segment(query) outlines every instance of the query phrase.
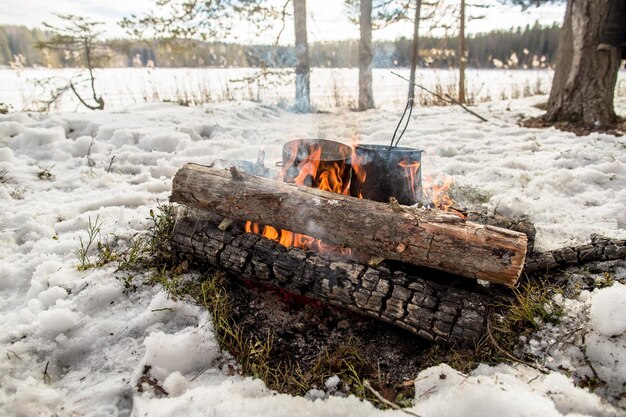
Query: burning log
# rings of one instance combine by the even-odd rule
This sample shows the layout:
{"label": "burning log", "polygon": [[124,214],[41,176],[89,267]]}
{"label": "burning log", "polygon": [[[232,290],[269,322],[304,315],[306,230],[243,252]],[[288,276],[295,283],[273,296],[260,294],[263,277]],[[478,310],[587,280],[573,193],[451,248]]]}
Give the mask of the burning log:
{"label": "burning log", "polygon": [[315,237],[335,246],[352,248],[375,258],[394,260],[435,269],[466,277],[480,279],[511,286],[516,284],[523,269],[527,250],[527,238],[523,233],[465,221],[458,216],[437,210],[414,208],[365,200],[267,179],[238,172],[236,176],[228,172],[188,163],[174,177],[171,201],[212,212],[231,219],[255,222]]}
{"label": "burning log", "polygon": [[195,261],[225,270],[233,277],[279,288],[343,308],[402,328],[429,340],[469,345],[473,346],[484,334],[488,303],[492,297],[426,279],[416,274],[417,269],[407,272],[399,267],[395,268],[385,263],[377,266],[369,266],[331,254],[319,254],[293,247],[287,248],[274,241],[244,231],[240,223],[234,223],[223,231],[218,225],[223,223],[222,218],[212,213],[201,211],[196,215],[190,214],[177,219],[173,235],[174,243],[179,252],[192,256]]}

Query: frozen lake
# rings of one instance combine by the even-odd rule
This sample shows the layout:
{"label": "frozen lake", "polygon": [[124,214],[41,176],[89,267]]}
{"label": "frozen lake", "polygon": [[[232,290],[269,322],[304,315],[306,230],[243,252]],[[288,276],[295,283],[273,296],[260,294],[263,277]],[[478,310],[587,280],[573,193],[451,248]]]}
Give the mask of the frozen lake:
{"label": "frozen lake", "polygon": [[[272,105],[292,105],[294,92],[293,73],[291,69],[276,70],[269,74],[263,74],[260,69],[233,68],[229,69],[219,68],[113,68],[96,70],[96,88],[103,96],[107,109],[119,110],[133,104],[170,101],[189,105],[230,101],[254,101]],[[466,76],[467,96],[471,102],[499,101],[549,93],[553,72],[549,70],[508,70],[504,69],[484,70],[469,69]],[[41,100],[49,98],[53,85],[61,85],[70,77],[87,73],[82,69],[1,69],[0,74],[0,98],[15,110],[41,110]],[[358,69],[314,68],[311,77],[311,97],[313,105],[321,111],[344,107],[355,107],[358,95]],[[374,69],[374,97],[376,106],[382,108],[399,107],[404,105],[408,88],[408,83],[390,72],[396,72],[408,78],[409,69]],[[458,72],[453,69],[419,69],[416,82],[441,95],[457,96]],[[83,109],[69,92],[51,106],[52,110],[70,111]],[[416,97],[419,104],[426,105],[441,104],[431,95],[417,88]],[[626,71],[621,70],[616,91],[617,96],[626,96]],[[88,98],[91,92],[83,89]]]}
{"label": "frozen lake", "polygon": [[[294,93],[292,70],[280,70],[264,76],[259,69],[212,69],[182,68],[176,69],[114,68],[98,70],[96,74],[96,88],[103,96],[108,109],[120,109],[132,104],[168,101],[193,104],[239,100],[257,101],[268,104],[291,104]],[[478,101],[486,101],[517,98],[549,91],[552,75],[552,71],[504,70],[469,70],[467,74],[468,97]],[[85,72],[77,69],[28,69],[14,70],[0,70],[0,98],[16,110],[36,110],[42,105],[38,102],[48,97],[53,85],[62,85],[64,80]],[[321,110],[354,106],[358,95],[357,83],[358,69],[325,69],[317,68],[312,70],[311,81],[311,96],[313,104]],[[380,107],[399,106],[404,103],[407,92],[407,82],[393,75],[389,69],[376,69],[374,73],[374,90],[376,105]],[[417,81],[425,87],[439,93],[455,95],[459,74],[454,70],[419,70]],[[69,110],[80,109],[77,101],[71,94],[67,94],[51,108],[55,110]],[[434,97],[418,89],[418,100],[423,104],[434,104]],[[408,78],[408,69],[393,70]]]}

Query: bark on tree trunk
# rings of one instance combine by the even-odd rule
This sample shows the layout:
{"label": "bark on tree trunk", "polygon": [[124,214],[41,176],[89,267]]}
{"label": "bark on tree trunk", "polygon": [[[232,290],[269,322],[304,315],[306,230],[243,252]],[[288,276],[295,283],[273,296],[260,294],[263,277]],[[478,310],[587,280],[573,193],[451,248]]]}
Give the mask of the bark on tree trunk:
{"label": "bark on tree trunk", "polygon": [[414,19],[414,26],[412,48],[409,89],[408,98],[411,99],[415,97],[415,84],[416,68],[419,55],[419,29],[420,25],[421,13],[422,0],[416,0],[416,7]]}
{"label": "bark on tree trunk", "polygon": [[568,0],[565,17],[560,37],[555,70],[547,111],[543,118],[547,123],[564,122],[582,124],[591,128],[607,128],[617,120],[613,107],[614,92],[620,62],[618,53],[616,49],[598,51],[597,48],[609,11],[610,0]]}
{"label": "bark on tree trunk", "polygon": [[429,340],[455,343],[473,346],[481,339],[485,326],[489,303],[493,301],[493,296],[453,287],[459,283],[452,280],[443,285],[399,268],[395,269],[383,264],[373,267],[344,259],[333,259],[295,248],[288,249],[261,236],[245,233],[235,224],[226,230],[219,230],[220,218],[209,212],[199,211],[177,219],[172,239],[179,252],[191,256],[197,263],[223,269],[236,278],[279,288],[325,302],[397,326]]}
{"label": "bark on tree trunk", "polygon": [[459,97],[458,99],[459,103],[464,104],[466,100],[465,93],[465,73],[466,61],[465,30],[465,15],[466,7],[465,0],[461,0],[460,19],[459,46]]}
{"label": "bark on tree trunk", "polygon": [[296,65],[296,93],[294,111],[304,113],[311,111],[310,100],[310,64],[307,35],[306,14],[306,0],[293,0],[294,8],[295,41]]}
{"label": "bark on tree trunk", "polygon": [[362,111],[373,108],[374,104],[372,86],[372,19],[372,0],[360,0],[360,18],[359,22],[360,26],[359,57],[359,87],[358,110]]}
{"label": "bark on tree trunk", "polygon": [[495,227],[466,222],[457,216],[436,210],[417,209],[364,200],[311,188],[284,183],[237,172],[234,179],[229,172],[188,163],[179,170],[173,181],[171,201],[212,212],[239,221],[247,220],[314,237],[331,244],[353,248],[372,257],[399,261],[427,267],[471,278],[475,278],[515,286],[523,268],[527,249],[527,238],[525,234]]}

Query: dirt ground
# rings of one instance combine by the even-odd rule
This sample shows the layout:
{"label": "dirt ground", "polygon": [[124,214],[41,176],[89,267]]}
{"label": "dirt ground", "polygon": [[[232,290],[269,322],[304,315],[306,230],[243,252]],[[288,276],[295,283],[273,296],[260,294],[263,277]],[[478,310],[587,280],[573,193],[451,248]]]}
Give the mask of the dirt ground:
{"label": "dirt ground", "polygon": [[[233,321],[242,328],[247,337],[265,341],[269,335],[273,335],[272,358],[296,365],[304,379],[314,388],[325,390],[320,380],[316,380],[319,374],[330,376],[343,373],[346,363],[353,361],[360,365],[360,377],[371,380],[372,384],[386,398],[393,401],[400,397],[408,398],[413,396],[412,379],[433,360],[434,351],[440,352],[439,346],[401,329],[311,300],[277,291],[257,287],[233,280],[227,285],[233,304]],[[319,364],[326,368],[320,373]]]}
{"label": "dirt ground", "polygon": [[[346,363],[351,361],[360,363],[359,376],[372,381],[372,385],[388,400],[395,401],[399,398],[411,398],[414,393],[412,381],[419,372],[429,366],[444,362],[466,372],[485,360],[485,354],[493,348],[486,339],[483,346],[471,349],[432,343],[401,329],[311,300],[232,279],[228,279],[227,287],[232,303],[232,320],[243,330],[246,337],[252,340],[267,340],[268,336],[273,336],[272,360],[291,364],[300,371],[298,378],[305,380],[310,388],[329,391],[321,381],[335,374],[342,375]],[[582,290],[593,290],[598,284],[597,275],[611,276],[625,261],[592,262],[558,272],[548,276],[530,278],[546,280],[545,283],[556,288],[566,297],[574,297]],[[493,289],[499,297],[511,295],[507,289]],[[327,394],[342,395],[341,385]],[[344,393],[353,392],[352,387],[343,386]],[[491,360],[495,362],[506,359],[495,355]],[[287,392],[297,393],[297,390],[286,387]],[[517,346],[516,351],[523,351],[523,346]],[[319,371],[320,364],[327,369]],[[346,357],[348,350],[352,356]]]}

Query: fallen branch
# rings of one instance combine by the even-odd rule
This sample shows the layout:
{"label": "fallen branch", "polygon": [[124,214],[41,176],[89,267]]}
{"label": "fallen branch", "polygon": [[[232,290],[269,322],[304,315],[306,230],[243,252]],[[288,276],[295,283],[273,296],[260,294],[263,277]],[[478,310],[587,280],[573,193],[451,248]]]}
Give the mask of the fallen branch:
{"label": "fallen branch", "polygon": [[454,104],[459,106],[469,113],[480,119],[481,121],[488,122],[488,120],[483,117],[475,112],[471,110],[461,103],[449,95],[445,93],[445,97],[438,94],[430,90],[425,87],[414,82],[392,71],[391,73],[421,89],[434,96],[441,100],[450,104]]}

